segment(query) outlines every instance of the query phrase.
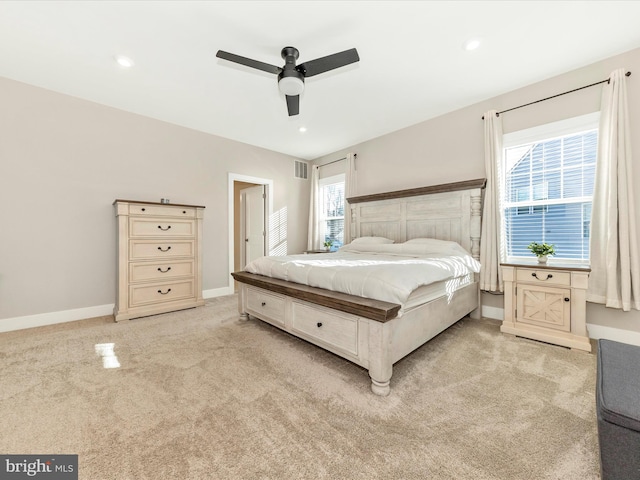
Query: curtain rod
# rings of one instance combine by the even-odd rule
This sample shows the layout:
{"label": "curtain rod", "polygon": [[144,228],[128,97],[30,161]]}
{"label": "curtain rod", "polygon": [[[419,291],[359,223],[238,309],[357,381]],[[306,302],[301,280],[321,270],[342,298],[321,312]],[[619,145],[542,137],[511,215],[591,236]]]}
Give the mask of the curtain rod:
{"label": "curtain rod", "polygon": [[[525,104],[508,109],[497,113],[496,115],[498,116],[503,113],[504,113],[521,108],[538,103],[558,97],[597,85],[604,83],[609,83],[610,79],[607,79],[597,82],[581,87],[568,91],[545,98],[538,100]],[[625,73],[625,76],[628,77],[631,75],[631,71]],[[482,116],[483,121],[485,116]]]}
{"label": "curtain rod", "polygon": [[[346,160],[347,157],[343,157],[343,158],[338,159],[324,164],[318,165],[318,168],[329,165],[335,163],[339,162],[340,161]],[[357,158],[357,154],[354,154],[354,158]]]}

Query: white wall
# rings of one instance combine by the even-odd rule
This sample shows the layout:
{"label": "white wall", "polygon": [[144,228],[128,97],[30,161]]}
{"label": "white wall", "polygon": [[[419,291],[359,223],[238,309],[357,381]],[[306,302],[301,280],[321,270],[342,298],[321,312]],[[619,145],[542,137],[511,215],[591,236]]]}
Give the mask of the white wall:
{"label": "white wall", "polygon": [[[228,173],[272,179],[274,183],[274,211],[287,214],[287,251],[298,254],[306,248],[306,228],[293,228],[307,223],[309,182],[294,178],[293,157],[155,120],[0,77],[0,224],[3,230],[0,239],[0,319],[13,319],[42,314],[111,305],[115,300],[116,224],[112,202],[117,199],[156,201],[167,197],[174,203],[204,205],[203,287],[205,291],[227,288],[229,284]],[[62,320],[74,315],[64,313],[59,316]]]}
{"label": "white wall", "polygon": [[[632,148],[636,158],[634,174],[635,184],[640,185],[640,67],[640,48],[570,72],[499,96],[424,122],[359,144],[317,159],[312,163],[324,163],[340,157],[350,150],[358,155],[356,162],[358,195],[368,194],[485,177],[482,115],[491,108],[500,111],[548,97],[605,79],[617,68],[625,68],[633,74],[627,78],[631,126]],[[597,86],[503,114],[504,133],[507,133],[600,110],[601,87]],[[635,311],[626,313],[590,303],[586,311],[592,337],[596,338],[609,327],[624,329],[640,340],[640,312]],[[502,309],[503,297],[484,294],[482,303],[491,310]],[[640,224],[640,190],[635,197],[638,226]]]}

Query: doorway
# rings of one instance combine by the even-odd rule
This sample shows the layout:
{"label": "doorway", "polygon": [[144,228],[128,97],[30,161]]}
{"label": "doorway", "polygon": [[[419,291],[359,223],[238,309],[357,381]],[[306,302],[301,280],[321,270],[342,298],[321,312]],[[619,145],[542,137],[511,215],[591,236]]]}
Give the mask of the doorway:
{"label": "doorway", "polygon": [[[272,180],[229,173],[229,272],[240,271],[249,261],[269,253],[269,217],[272,211]],[[229,274],[229,290],[232,294],[235,290],[234,279]]]}
{"label": "doorway", "polygon": [[242,185],[248,185],[239,191],[240,203],[240,216],[239,235],[236,234],[236,241],[239,240],[239,263],[236,264],[237,270],[241,269],[253,260],[265,255],[266,251],[266,239],[265,211],[266,197],[264,185],[259,185],[236,182],[235,184],[236,188]]}

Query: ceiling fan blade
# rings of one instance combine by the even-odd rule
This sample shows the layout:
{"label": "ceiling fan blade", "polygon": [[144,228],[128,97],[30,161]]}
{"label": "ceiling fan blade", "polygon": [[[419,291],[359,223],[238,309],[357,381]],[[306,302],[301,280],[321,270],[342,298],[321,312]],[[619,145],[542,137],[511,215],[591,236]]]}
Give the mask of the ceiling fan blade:
{"label": "ceiling fan blade", "polygon": [[286,99],[288,112],[289,116],[299,115],[299,95],[293,96],[291,96],[285,95]]}
{"label": "ceiling fan blade", "polygon": [[295,68],[306,77],[310,77],[316,75],[360,61],[356,48],[353,48],[348,50],[302,63]]}
{"label": "ceiling fan blade", "polygon": [[253,68],[264,71],[269,73],[278,74],[282,71],[282,68],[262,62],[219,50],[216,55],[216,57]]}

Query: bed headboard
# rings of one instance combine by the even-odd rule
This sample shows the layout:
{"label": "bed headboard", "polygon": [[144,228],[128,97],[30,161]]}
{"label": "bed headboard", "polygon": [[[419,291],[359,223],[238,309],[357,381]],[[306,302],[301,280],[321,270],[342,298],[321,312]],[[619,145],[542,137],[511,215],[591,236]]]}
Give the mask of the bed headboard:
{"label": "bed headboard", "polygon": [[479,259],[480,249],[482,191],[486,182],[485,178],[385,193],[347,198],[351,211],[351,239],[368,236],[380,236],[392,239],[398,244],[410,239],[424,237],[456,241],[472,254],[474,258]]}

